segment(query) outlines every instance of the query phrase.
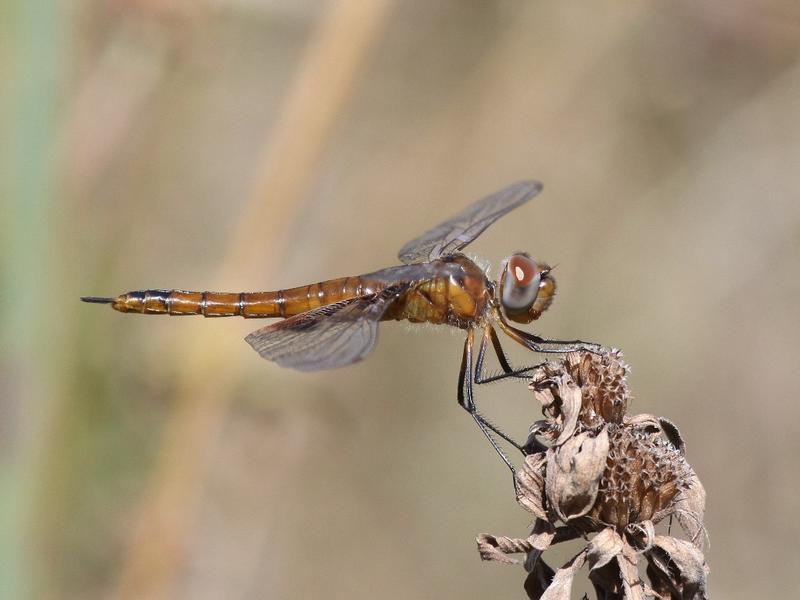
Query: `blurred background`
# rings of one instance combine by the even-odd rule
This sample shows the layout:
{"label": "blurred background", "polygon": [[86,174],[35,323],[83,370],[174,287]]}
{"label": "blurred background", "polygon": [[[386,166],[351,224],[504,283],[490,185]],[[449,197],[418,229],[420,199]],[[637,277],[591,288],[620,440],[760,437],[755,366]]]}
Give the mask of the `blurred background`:
{"label": "blurred background", "polygon": [[[800,247],[800,6],[793,0],[619,3],[344,0],[132,0],[93,1],[11,0],[0,7],[2,250],[0,254],[0,595],[5,598],[521,598],[523,569],[480,563],[473,538],[480,532],[525,536],[530,516],[516,505],[508,473],[455,399],[463,333],[385,323],[374,356],[350,368],[313,375],[284,370],[262,360],[241,339],[265,322],[125,316],[77,301],[82,294],[107,295],[149,287],[239,291],[288,287],[390,266],[402,244],[474,200],[521,178],[540,178],[546,189],[535,201],[498,222],[468,249],[494,265],[517,249],[558,265],[559,297],[534,330],[544,336],[590,340],[622,348],[632,368],[633,411],[666,415],[682,428],[691,462],[707,488],[712,594],[727,599],[793,597],[800,563],[797,490]],[[540,413],[524,384],[488,385],[478,397],[487,414],[519,439]],[[517,363],[532,358],[513,349]]]}

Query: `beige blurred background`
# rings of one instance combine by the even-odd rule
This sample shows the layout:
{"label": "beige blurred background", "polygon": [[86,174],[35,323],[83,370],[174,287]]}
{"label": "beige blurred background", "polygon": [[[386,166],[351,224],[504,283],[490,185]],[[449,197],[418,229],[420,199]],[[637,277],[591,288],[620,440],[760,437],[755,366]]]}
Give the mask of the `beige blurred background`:
{"label": "beige blurred background", "polygon": [[[264,322],[124,316],[77,299],[149,287],[240,291],[286,287],[389,266],[403,243],[475,199],[520,178],[543,180],[544,194],[496,224],[469,249],[496,264],[519,248],[558,265],[559,297],[535,330],[550,337],[578,337],[622,348],[632,367],[633,411],[666,415],[682,427],[690,460],[707,487],[712,596],[729,599],[795,597],[800,569],[798,510],[798,369],[800,267],[800,5],[791,0],[645,3],[251,0],[71,2],[11,0],[0,7],[2,191],[0,399],[0,582],[3,598],[521,598],[522,569],[479,563],[473,538],[480,532],[523,536],[530,521],[514,500],[510,477],[454,398],[462,334],[384,323],[375,355],[351,368],[311,375],[281,369],[260,359],[241,339]],[[487,414],[519,438],[540,415],[524,385],[502,384],[479,390]]]}

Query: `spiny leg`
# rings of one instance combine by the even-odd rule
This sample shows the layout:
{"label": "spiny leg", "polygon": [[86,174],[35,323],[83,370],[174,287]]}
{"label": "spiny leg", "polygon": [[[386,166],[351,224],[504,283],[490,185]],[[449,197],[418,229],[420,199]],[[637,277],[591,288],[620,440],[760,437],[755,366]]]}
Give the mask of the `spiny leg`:
{"label": "spiny leg", "polygon": [[[522,368],[513,368],[509,362],[506,356],[496,332],[489,322],[484,327],[483,338],[479,347],[476,363],[474,379],[474,383],[479,385],[496,381],[508,378],[528,378],[532,370],[538,367],[542,363]],[[484,374],[484,366],[485,352],[487,348],[487,338],[491,340],[492,345],[503,373],[489,376]]]}
{"label": "spiny leg", "polygon": [[[490,433],[493,432],[526,455],[530,450],[530,439],[523,447],[486,420],[478,413],[473,394],[472,383],[479,385],[507,378],[527,378],[532,370],[541,364],[515,369],[511,365],[506,356],[496,332],[490,323],[486,323],[478,350],[474,376],[472,372],[472,349],[474,342],[474,330],[469,328],[464,350],[459,378],[458,400],[461,406],[470,413],[492,446],[511,471],[515,492],[519,498],[519,490],[514,466]],[[530,350],[543,353],[563,353],[582,350],[597,353],[601,350],[600,344],[586,343],[579,340],[565,341],[547,340],[514,328],[498,314],[501,327],[510,337]],[[490,339],[503,373],[487,377],[483,373],[484,361]],[[559,345],[555,348],[545,348],[544,344]]]}
{"label": "spiny leg", "polygon": [[[472,354],[474,342],[474,329],[469,329],[464,348],[458,386],[458,400],[460,405],[470,413],[495,450],[514,474],[515,469],[494,438],[492,432],[519,450],[522,454],[526,454],[524,447],[519,444],[484,418],[477,410],[472,387],[473,383],[478,385],[509,378],[526,378],[537,365],[514,369],[508,361],[496,332],[490,323],[486,323],[478,349],[474,375],[473,371]],[[587,343],[578,340],[570,341],[547,340],[512,327],[503,319],[502,315],[498,315],[501,328],[513,339],[527,348],[540,353],[563,353],[581,350],[599,353],[601,346],[597,344]],[[486,377],[483,372],[485,356],[490,340],[503,373]],[[558,345],[553,348],[547,348],[543,344]]]}
{"label": "spiny leg", "polygon": [[[545,363],[514,369],[505,354],[496,331],[488,321],[484,326],[482,338],[478,349],[473,382],[477,385],[489,383],[509,378],[529,378],[532,371]],[[557,349],[549,349],[550,352],[566,352],[583,349],[590,351],[595,351],[601,347],[596,344],[592,344],[579,341],[567,342],[549,341],[508,326],[513,331],[508,333],[518,333],[543,343],[566,344]],[[503,372],[495,375],[488,376],[484,374],[484,362],[489,339],[490,339],[497,358]],[[492,426],[492,430],[496,432],[525,455],[530,454],[530,438],[522,447]],[[525,346],[530,349],[538,351],[538,347]],[[512,335],[517,342],[524,343],[519,339]],[[500,322],[502,327],[505,322]]]}
{"label": "spiny leg", "polygon": [[492,343],[496,355],[501,367],[505,373],[510,373],[514,371],[509,362],[502,347],[495,331],[491,324],[487,322],[484,329],[484,338],[488,335]]}
{"label": "spiny leg", "polygon": [[[521,447],[505,434],[483,418],[478,412],[474,401],[472,385],[472,347],[474,343],[474,331],[469,329],[463,352],[458,384],[458,402],[473,418],[496,452],[514,475],[516,471],[508,456],[504,453],[493,436],[493,432],[519,449]],[[516,477],[513,482],[516,488]]]}
{"label": "spiny leg", "polygon": [[508,334],[514,339],[529,349],[541,353],[556,353],[563,354],[571,352],[583,351],[595,354],[600,354],[602,350],[601,344],[583,342],[579,340],[553,340],[544,338],[509,326],[514,335]]}
{"label": "spiny leg", "polygon": [[[474,399],[474,393],[470,383],[469,396],[472,400],[472,404],[476,412],[481,418],[485,424],[489,428],[505,441],[521,451],[522,446],[505,433],[483,417],[477,411],[477,404]],[[478,349],[475,371],[471,381],[480,385],[479,372],[481,371],[487,347],[486,338],[485,334],[481,340]],[[508,375],[513,376],[513,371],[503,355],[502,361],[504,364],[504,368],[508,368],[512,372]],[[470,369],[472,369],[471,362],[470,363]]]}
{"label": "spiny leg", "polygon": [[525,347],[533,351],[540,353],[557,353],[561,354],[578,351],[584,351],[599,354],[603,351],[600,344],[585,342],[578,340],[551,340],[537,336],[514,327],[510,325],[498,310],[495,313],[499,324],[504,333]]}

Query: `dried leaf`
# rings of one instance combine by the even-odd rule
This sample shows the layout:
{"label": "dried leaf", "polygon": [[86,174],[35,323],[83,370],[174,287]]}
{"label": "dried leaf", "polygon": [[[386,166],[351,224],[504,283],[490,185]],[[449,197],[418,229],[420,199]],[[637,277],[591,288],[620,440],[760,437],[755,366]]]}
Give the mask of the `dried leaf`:
{"label": "dried leaf", "polygon": [[605,468],[609,445],[608,434],[605,427],[596,435],[589,431],[574,436],[561,446],[549,450],[545,483],[546,496],[550,507],[563,522],[588,514],[596,500],[600,479]]}
{"label": "dried leaf", "polygon": [[685,455],[685,442],[684,442],[677,426],[669,420],[660,416],[659,421],[662,431],[673,446],[679,451],[681,455]]}
{"label": "dried leaf", "polygon": [[507,564],[519,564],[519,560],[509,558],[507,554],[526,553],[535,553],[539,554],[550,546],[556,534],[555,528],[548,522],[537,518],[530,536],[524,539],[501,536],[496,536],[489,534],[480,534],[476,539],[479,554],[482,560],[499,562]]}
{"label": "dried leaf", "polygon": [[559,446],[565,443],[576,431],[582,403],[582,397],[580,389],[570,376],[565,374],[556,381],[557,388],[561,403],[561,411],[563,420],[561,433],[554,443],[554,446]]}
{"label": "dried leaf", "polygon": [[548,519],[544,503],[544,470],[546,459],[546,453],[539,453],[526,456],[522,469],[516,473],[518,493],[517,501],[524,508],[540,519]]}
{"label": "dried leaf", "polygon": [[540,555],[551,545],[575,539],[581,536],[581,532],[573,527],[563,526],[554,529],[552,525],[548,522],[543,520],[537,520],[528,539],[533,548],[528,554],[524,565],[527,572],[531,572]]}
{"label": "dried leaf", "polygon": [[702,552],[689,542],[668,536],[656,536],[653,548],[645,554],[649,562],[647,572],[655,590],[666,599],[685,600],[706,600],[707,596],[706,584],[707,570]]}
{"label": "dried leaf", "polygon": [[536,370],[528,387],[533,393],[534,397],[540,404],[544,412],[554,407],[556,403],[556,397],[553,390],[553,382],[549,377],[548,366],[552,363],[545,363],[541,367]]}
{"label": "dried leaf", "polygon": [[562,567],[556,571],[550,584],[541,596],[541,600],[570,600],[573,580],[576,573],[582,567],[586,560],[586,550],[583,550]]}
{"label": "dried leaf", "polygon": [[545,561],[539,557],[532,566],[524,583],[524,588],[530,600],[541,600],[542,596],[552,581],[554,576],[554,571],[547,565]]}
{"label": "dried leaf", "polygon": [[545,520],[538,518],[535,522],[530,535],[527,539],[531,546],[531,549],[528,553],[524,565],[526,571],[531,572],[534,570],[537,563],[540,559],[541,554],[553,543],[556,535],[556,531],[552,524]]}
{"label": "dried leaf", "polygon": [[581,389],[569,374],[557,363],[548,362],[542,365],[536,370],[529,386],[535,397],[541,404],[543,411],[548,420],[560,433],[553,445],[560,445],[575,432],[581,411]]}
{"label": "dried leaf", "polygon": [[644,431],[652,436],[655,436],[663,434],[670,443],[678,450],[681,455],[685,455],[685,444],[678,428],[672,421],[663,417],[659,417],[649,414],[641,414],[630,417],[625,417],[624,424]]}
{"label": "dried leaf", "polygon": [[632,416],[626,416],[624,420],[624,425],[639,429],[651,434],[660,434],[661,428],[659,418],[650,414],[645,413]]}
{"label": "dried leaf", "polygon": [[622,582],[618,562],[615,560],[602,567],[594,568],[589,571],[589,578],[595,589],[597,598],[603,600],[619,600],[622,598],[621,594]]}
{"label": "dried leaf", "polygon": [[594,537],[587,546],[587,560],[591,570],[601,568],[607,564],[622,551],[623,543],[623,539],[611,528],[606,528]]}
{"label": "dried leaf", "polygon": [[626,541],[639,553],[649,550],[653,545],[655,537],[655,527],[653,521],[647,520],[630,524],[625,528]]}
{"label": "dried leaf", "polygon": [[539,551],[544,551],[552,544],[556,534],[556,530],[552,524],[543,519],[537,519],[535,522],[530,535],[527,540],[533,548]]}
{"label": "dried leaf", "polygon": [[553,423],[548,420],[540,420],[535,422],[529,429],[529,434],[523,449],[526,455],[543,453],[549,448],[537,438],[540,434],[551,439],[554,437],[553,428]]}
{"label": "dried leaf", "polygon": [[527,540],[518,538],[498,537],[488,534],[480,534],[476,539],[479,554],[482,560],[487,561],[501,562],[507,564],[520,564],[519,560],[507,557],[508,554],[528,552],[531,548]]}
{"label": "dried leaf", "polygon": [[678,493],[674,501],[674,510],[679,523],[697,549],[702,551],[705,543],[705,528],[703,524],[706,494],[702,484],[694,471],[689,466],[690,474],[688,487]]}
{"label": "dried leaf", "polygon": [[620,554],[616,558],[620,571],[623,588],[623,596],[625,600],[645,600],[645,586],[638,573],[637,558],[636,552],[629,545],[625,543]]}

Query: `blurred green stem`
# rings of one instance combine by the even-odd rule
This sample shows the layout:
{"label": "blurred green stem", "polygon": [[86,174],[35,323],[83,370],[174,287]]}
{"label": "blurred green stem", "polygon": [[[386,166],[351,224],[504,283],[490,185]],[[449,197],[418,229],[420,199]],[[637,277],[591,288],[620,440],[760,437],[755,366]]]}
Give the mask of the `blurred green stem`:
{"label": "blurred green stem", "polygon": [[[0,75],[3,88],[0,147],[0,190],[4,229],[2,237],[0,300],[1,345],[0,364],[5,375],[0,410],[2,417],[2,457],[0,461],[0,563],[0,596],[7,598],[41,597],[36,587],[35,566],[36,467],[41,454],[42,438],[58,372],[41,368],[57,356],[59,332],[55,317],[47,311],[47,275],[53,265],[55,231],[58,212],[55,200],[57,173],[53,154],[59,75],[62,71],[63,35],[67,26],[58,2],[51,0],[11,0],[0,7]],[[50,340],[48,347],[37,347],[37,340]]]}

